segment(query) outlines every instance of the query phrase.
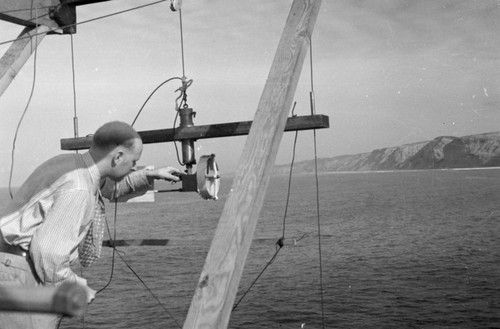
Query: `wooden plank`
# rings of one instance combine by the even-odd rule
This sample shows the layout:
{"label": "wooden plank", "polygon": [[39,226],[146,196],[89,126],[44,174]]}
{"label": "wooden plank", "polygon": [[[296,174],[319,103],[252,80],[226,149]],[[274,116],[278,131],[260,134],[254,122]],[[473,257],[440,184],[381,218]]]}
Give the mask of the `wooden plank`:
{"label": "wooden plank", "polygon": [[102,244],[103,246],[110,247],[116,246],[117,247],[140,246],[166,246],[170,240],[166,239],[127,239],[125,240],[104,240]]}
{"label": "wooden plank", "polygon": [[0,19],[6,21],[17,24],[34,27],[36,20],[36,24],[44,25],[52,28],[56,28],[58,27],[57,23],[52,20],[49,15],[51,9],[59,4],[60,0],[2,0],[0,3]]}
{"label": "wooden plank", "polygon": [[87,305],[87,294],[84,287],[73,283],[65,283],[57,287],[29,287],[14,285],[0,285],[0,311],[34,312],[51,313],[80,317],[84,315]]}
{"label": "wooden plank", "polygon": [[236,171],[236,175],[217,228],[183,328],[204,328],[221,329],[227,326],[242,272],[251,243],[280,142],[291,106],[303,63],[309,44],[310,37],[319,11],[321,0],[294,0],[262,95]]}
{"label": "wooden plank", "polygon": [[[42,25],[35,28],[31,27],[26,27],[19,36],[19,39],[14,42],[0,60],[0,97],[1,97],[10,84],[27,61],[50,29],[50,28]],[[32,37],[25,37],[30,36]]]}
{"label": "wooden plank", "polygon": [[[226,137],[245,135],[249,133],[253,121],[245,121],[241,122],[237,122],[218,124],[195,126],[185,127],[173,129],[165,129],[145,131],[139,132],[144,144],[155,143],[178,141],[185,139],[200,139]],[[284,131],[292,131],[329,128],[329,120],[328,116],[322,115],[311,115],[307,116],[300,116],[288,118]],[[92,136],[85,137],[61,139],[61,150],[77,150],[86,149],[90,147],[92,140]]]}

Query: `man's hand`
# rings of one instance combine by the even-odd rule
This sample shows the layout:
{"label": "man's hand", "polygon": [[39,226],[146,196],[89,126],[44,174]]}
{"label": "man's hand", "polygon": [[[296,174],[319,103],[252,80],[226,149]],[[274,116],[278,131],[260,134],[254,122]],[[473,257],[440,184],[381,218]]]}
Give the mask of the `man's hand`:
{"label": "man's hand", "polygon": [[181,179],[180,177],[186,173],[184,173],[178,169],[173,167],[164,167],[162,168],[154,169],[150,169],[146,168],[146,174],[148,178],[166,180],[174,183],[180,181]]}
{"label": "man's hand", "polygon": [[89,304],[95,299],[96,291],[87,286],[85,286],[87,294],[87,303]]}

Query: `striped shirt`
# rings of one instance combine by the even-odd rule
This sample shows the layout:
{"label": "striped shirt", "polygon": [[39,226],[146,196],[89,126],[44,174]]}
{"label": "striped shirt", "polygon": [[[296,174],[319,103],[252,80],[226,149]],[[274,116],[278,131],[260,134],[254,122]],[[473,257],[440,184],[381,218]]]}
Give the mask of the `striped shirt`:
{"label": "striped shirt", "polygon": [[[88,152],[83,154],[68,154],[60,155],[48,160],[36,169],[17,192],[6,208],[0,215],[0,232],[5,242],[11,245],[15,245],[29,251],[37,275],[44,284],[59,284],[64,281],[77,282],[84,285],[87,281],[79,277],[71,270],[70,266],[78,257],[78,246],[84,238],[93,220],[101,179],[99,170]],[[107,180],[102,189],[102,195],[110,199],[128,193],[142,186],[148,186],[149,182],[144,171],[136,171],[129,175],[117,184]]]}

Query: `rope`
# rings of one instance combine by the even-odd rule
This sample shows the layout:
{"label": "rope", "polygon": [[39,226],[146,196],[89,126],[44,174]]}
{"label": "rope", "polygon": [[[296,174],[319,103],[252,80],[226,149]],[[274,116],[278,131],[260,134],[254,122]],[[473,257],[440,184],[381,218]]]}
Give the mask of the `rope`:
{"label": "rope", "polygon": [[[144,286],[146,289],[152,296],[165,312],[170,316],[177,326],[177,327],[182,328],[182,327],[178,322],[161,302],[157,296],[154,293],[128,263],[118,251],[116,253],[121,259],[124,263],[136,277]],[[112,245],[112,249],[116,249],[116,247]]]}
{"label": "rope", "polygon": [[[293,147],[292,158],[290,167],[288,183],[287,196],[284,213],[282,225],[282,236],[276,243],[276,250],[274,254],[250,285],[240,298],[235,304],[232,309],[233,312],[241,302],[259,279],[271,264],[273,263],[282,247],[284,246],[285,232],[285,227],[289,202],[291,191],[291,186],[293,167],[295,160],[296,148],[298,133],[296,130]],[[292,114],[295,107],[296,103],[295,101],[292,111]]]}
{"label": "rope", "polygon": [[[284,239],[285,235],[285,227],[288,208],[291,191],[291,183],[292,179],[293,165],[295,161],[296,151],[296,146],[298,134],[298,131],[296,131],[295,134],[293,147],[292,152],[292,159],[289,173],[289,177],[288,179],[289,181],[287,191],[287,196],[283,221],[282,239]],[[292,110],[292,117],[295,116],[294,112],[296,104],[296,102],[295,101]]]}
{"label": "rope", "polygon": [[[17,137],[23,120],[26,114],[32,99],[34,91],[36,85],[37,57],[37,35],[39,34],[34,34],[35,40],[34,60],[33,69],[33,78],[32,85],[29,97],[27,103],[19,120],[16,128],[12,144],[11,157],[11,164],[9,176],[9,181],[8,186],[11,199],[13,199],[12,186],[12,181],[15,159],[15,152]],[[33,52],[33,45],[30,41],[30,52]],[[33,4],[34,0],[31,0],[31,10],[33,10]],[[31,40],[32,36],[28,33],[28,36]],[[37,11],[35,7],[35,15]]]}
{"label": "rope", "polygon": [[[113,16],[136,10],[163,2],[168,1],[166,0],[159,0],[154,2],[139,6],[127,9],[113,13],[101,16],[91,19],[83,21],[78,23],[66,25],[51,29],[47,32],[35,34],[36,35],[53,32],[55,32],[62,29],[70,27],[76,26],[95,21]],[[18,38],[0,42],[0,46],[1,45],[9,43],[27,38],[28,37],[24,37],[22,38]],[[42,17],[44,16],[39,16]]]}
{"label": "rope", "polygon": [[121,251],[117,249],[114,243],[116,239],[117,218],[118,204],[116,197],[114,200],[114,224],[113,235],[112,237],[111,232],[107,218],[105,222],[108,234],[113,251],[112,255],[111,270],[109,278],[106,284],[96,292],[96,295],[104,291],[111,283],[114,275],[115,261],[115,255],[118,255],[120,258],[129,269],[144,286],[160,306],[173,320],[177,326],[177,327],[182,328],[166,307],[162,304],[160,300],[137,273],[124,258],[121,254]]}
{"label": "rope", "polygon": [[[235,304],[232,309],[232,311],[236,311],[235,310],[240,303],[245,297],[265,271],[274,261],[277,256],[277,255],[281,249],[282,245],[277,248],[277,249],[275,253],[267,263],[248,288],[247,289],[240,298]],[[281,238],[280,240],[277,241],[281,241]]]}

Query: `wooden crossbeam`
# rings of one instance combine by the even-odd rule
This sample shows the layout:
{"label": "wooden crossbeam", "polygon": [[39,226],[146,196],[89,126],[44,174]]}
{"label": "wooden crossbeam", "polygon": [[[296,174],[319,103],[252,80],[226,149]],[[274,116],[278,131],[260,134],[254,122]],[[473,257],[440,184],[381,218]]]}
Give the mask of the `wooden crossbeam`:
{"label": "wooden crossbeam", "polygon": [[321,0],[294,0],[262,95],[236,171],[237,174],[234,179],[201,274],[183,328],[188,329],[200,328],[223,329],[227,327],[246,259],[248,254],[271,174],[294,95],[315,22],[320,8]]}
{"label": "wooden crossbeam", "polygon": [[[253,121],[244,121],[242,122],[237,122],[218,124],[183,127],[172,129],[165,129],[145,131],[139,132],[144,144],[178,141],[186,139],[201,139],[248,135]],[[298,116],[288,118],[284,131],[292,131],[318,129],[329,128],[329,117],[325,115],[310,115],[308,116]],[[90,147],[92,140],[92,136],[85,137],[61,139],[61,150],[77,150],[86,149]]]}
{"label": "wooden crossbeam", "polygon": [[104,240],[102,243],[103,246],[110,247],[118,247],[139,246],[166,246],[170,240],[166,239],[122,239],[120,240]]}

